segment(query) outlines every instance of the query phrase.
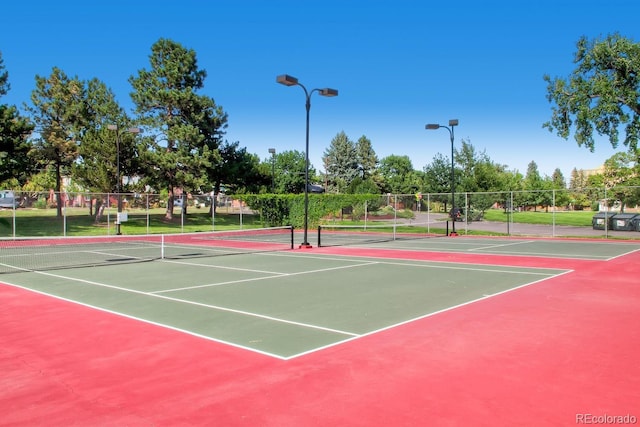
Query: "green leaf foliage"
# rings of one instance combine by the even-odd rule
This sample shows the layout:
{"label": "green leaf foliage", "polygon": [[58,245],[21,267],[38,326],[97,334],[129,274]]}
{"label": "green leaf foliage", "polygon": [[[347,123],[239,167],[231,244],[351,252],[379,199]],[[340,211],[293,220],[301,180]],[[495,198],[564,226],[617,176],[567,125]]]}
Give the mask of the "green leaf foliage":
{"label": "green leaf foliage", "polygon": [[[248,194],[232,196],[245,202],[254,211],[260,213],[264,226],[274,226],[291,225],[298,229],[304,226],[304,194]],[[355,212],[364,212],[365,203],[371,209],[376,209],[379,205],[380,196],[376,194],[309,194],[308,213],[308,224],[310,228],[316,227],[328,218],[338,216],[343,209],[347,208]]]}
{"label": "green leaf foliage", "polygon": [[[152,46],[149,60],[151,68],[139,70],[137,75],[129,78],[134,90],[131,96],[141,123],[145,126],[156,136],[143,160],[150,166],[147,172],[157,189],[166,188],[173,202],[174,190],[179,188],[186,192],[201,192],[208,184],[206,179],[221,161],[219,150],[227,123],[227,115],[210,97],[199,95],[198,91],[203,88],[206,71],[199,69],[195,51],[184,47],[178,43],[167,39],[160,39]],[[172,218],[173,203],[168,204],[166,215],[168,220]]]}
{"label": "green leaf foliage", "polygon": [[610,143],[615,149],[620,141],[619,129],[624,128],[623,145],[635,152],[640,132],[640,45],[635,42],[616,33],[601,39],[590,40],[583,36],[578,42],[574,60],[576,68],[568,78],[552,78],[548,75],[543,76],[547,84],[547,99],[553,104],[551,120],[542,125],[567,140],[573,127],[577,145],[586,147],[592,152],[595,148],[594,134],[607,135]]}

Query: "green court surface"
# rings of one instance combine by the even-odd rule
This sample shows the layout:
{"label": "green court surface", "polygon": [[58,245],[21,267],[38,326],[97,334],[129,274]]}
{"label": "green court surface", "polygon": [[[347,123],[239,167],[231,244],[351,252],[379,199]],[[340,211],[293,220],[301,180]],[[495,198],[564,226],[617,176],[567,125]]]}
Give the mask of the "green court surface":
{"label": "green court surface", "polygon": [[562,274],[568,270],[381,259],[361,257],[343,257],[303,251],[285,251],[171,261],[167,260],[110,266],[2,274],[1,281],[106,311],[284,359],[288,359],[380,331]]}
{"label": "green court surface", "polygon": [[472,237],[451,237],[441,236],[437,237],[417,238],[409,236],[404,236],[392,241],[368,242],[366,236],[360,237],[362,244],[358,243],[359,238],[352,235],[347,237],[341,236],[345,241],[349,241],[348,247],[362,247],[384,249],[469,253],[523,256],[579,259],[592,260],[608,260],[640,249],[640,243],[636,241],[613,241],[546,239],[498,238]]}

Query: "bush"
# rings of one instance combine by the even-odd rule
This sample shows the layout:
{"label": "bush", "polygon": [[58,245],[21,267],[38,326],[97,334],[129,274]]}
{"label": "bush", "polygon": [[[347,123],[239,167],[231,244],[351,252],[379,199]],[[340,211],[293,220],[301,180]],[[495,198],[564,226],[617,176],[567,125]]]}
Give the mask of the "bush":
{"label": "bush", "polygon": [[[259,213],[265,226],[272,226],[291,225],[297,228],[304,227],[304,194],[289,194],[285,195],[263,194],[259,195],[254,194],[250,195],[236,195],[232,196],[243,201],[253,210]],[[312,228],[318,226],[323,218],[331,215],[338,216],[344,207],[350,209],[354,217],[362,217],[364,213],[364,206],[371,201],[379,200],[379,195],[349,194],[309,194],[308,217],[308,227]]]}
{"label": "bush", "polygon": [[32,207],[38,209],[43,209],[47,207],[47,202],[46,198],[40,198],[33,202]]}

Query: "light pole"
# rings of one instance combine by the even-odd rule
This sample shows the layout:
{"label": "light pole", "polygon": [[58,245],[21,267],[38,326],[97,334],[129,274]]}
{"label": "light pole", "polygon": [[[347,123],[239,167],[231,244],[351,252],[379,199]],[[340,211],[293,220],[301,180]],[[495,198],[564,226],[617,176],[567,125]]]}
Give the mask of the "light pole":
{"label": "light pole", "polygon": [[286,86],[300,86],[304,91],[306,98],[306,136],[305,159],[305,177],[304,200],[304,233],[303,242],[300,246],[300,248],[311,248],[311,246],[308,242],[308,202],[309,180],[309,114],[311,105],[310,100],[311,96],[314,92],[318,92],[322,96],[331,97],[338,96],[338,90],[329,88],[318,89],[318,88],[308,91],[305,86],[298,82],[297,78],[285,74],[277,76],[276,80],[277,82]]}
{"label": "light pole", "polygon": [[268,151],[272,156],[272,161],[271,159],[272,167],[272,175],[271,192],[275,194],[274,186],[275,188],[275,155],[276,151],[275,148],[269,148]]}
{"label": "light pole", "polygon": [[[116,148],[117,152],[116,177],[117,181],[116,185],[117,201],[117,209],[118,215],[116,223],[116,234],[121,236],[121,215],[122,209],[121,188],[120,165],[120,126],[111,124],[106,126],[110,131],[115,131],[116,135]],[[140,133],[140,129],[136,127],[131,127],[125,130],[125,131],[129,133],[136,134]]]}
{"label": "light pole", "polygon": [[451,146],[451,175],[450,179],[451,191],[451,212],[450,216],[452,220],[452,232],[449,234],[452,236],[457,236],[455,228],[455,188],[454,155],[454,126],[457,126],[459,122],[458,119],[449,119],[449,126],[447,126],[436,124],[428,124],[424,127],[428,130],[432,130],[442,128],[444,128],[448,130],[450,134]]}

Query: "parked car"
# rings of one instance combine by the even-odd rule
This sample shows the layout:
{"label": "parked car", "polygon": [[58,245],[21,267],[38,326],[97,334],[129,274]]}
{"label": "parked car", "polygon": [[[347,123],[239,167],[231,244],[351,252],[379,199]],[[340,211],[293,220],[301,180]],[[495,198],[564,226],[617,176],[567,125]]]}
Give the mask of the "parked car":
{"label": "parked car", "polygon": [[0,190],[0,208],[8,208],[13,209],[19,206],[18,200],[17,200],[13,191],[9,190]]}

